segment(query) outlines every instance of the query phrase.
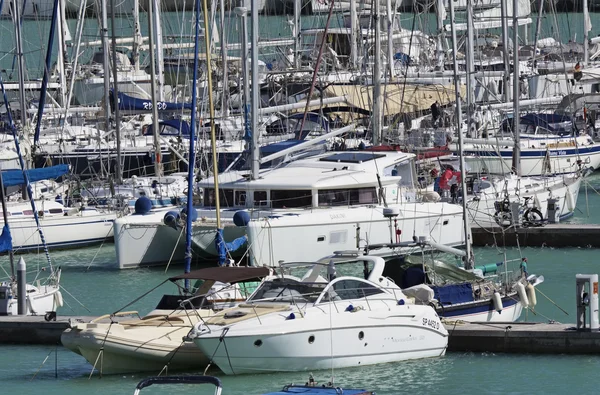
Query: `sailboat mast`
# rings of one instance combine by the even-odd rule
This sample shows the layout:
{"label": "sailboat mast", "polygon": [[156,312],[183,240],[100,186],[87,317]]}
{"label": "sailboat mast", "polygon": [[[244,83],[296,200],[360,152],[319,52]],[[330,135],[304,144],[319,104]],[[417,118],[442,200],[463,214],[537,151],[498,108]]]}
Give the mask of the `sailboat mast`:
{"label": "sailboat mast", "polygon": [[251,81],[252,85],[251,90],[251,131],[252,135],[251,156],[251,175],[252,179],[258,179],[260,166],[259,160],[258,121],[259,97],[258,64],[258,42],[259,38],[258,19],[258,15],[259,11],[258,6],[258,1],[253,1],[251,7],[251,20],[252,24],[251,41]]}
{"label": "sailboat mast", "polygon": [[[192,108],[190,121],[191,125],[189,144],[188,179],[188,184],[187,201],[186,205],[188,214],[186,220],[186,246],[184,268],[184,272],[187,273],[191,270],[191,264],[192,254],[191,250],[192,238],[192,219],[190,214],[193,209],[193,191],[195,163],[195,144],[196,124],[197,102],[197,90],[198,64],[200,21],[200,0],[196,0],[195,9],[195,23],[194,46],[194,56],[192,86]],[[185,289],[189,289],[189,280],[185,279]]]}
{"label": "sailboat mast", "polygon": [[222,94],[221,117],[229,117],[229,88],[228,65],[227,38],[225,26],[225,0],[219,1],[220,9],[220,22],[221,26],[220,31],[220,42],[222,65],[223,69],[222,80]]}
{"label": "sailboat mast", "polygon": [[244,123],[244,137],[246,140],[252,137],[250,122],[250,98],[248,60],[248,47],[247,24],[247,17],[248,9],[245,7],[236,7],[234,11],[240,17],[241,31],[241,40],[242,46],[241,55],[242,65],[243,93],[242,103],[243,107]]}
{"label": "sailboat mast", "polygon": [[591,22],[589,14],[588,4],[588,0],[582,0],[583,13],[584,21],[583,43],[584,55],[584,64],[587,65],[589,64],[589,32],[591,29]]}
{"label": "sailboat mast", "polygon": [[520,107],[519,103],[520,93],[519,74],[520,76],[519,62],[518,13],[518,8],[519,0],[513,0],[513,128],[514,142],[512,167],[512,171],[519,176],[521,175],[520,156]]}
{"label": "sailboat mast", "polygon": [[[151,91],[153,127],[153,140],[155,151],[154,165],[156,177],[162,177],[161,152],[161,145],[159,139],[159,128],[157,100],[156,92],[157,84],[156,66],[154,50],[155,50],[154,35],[154,30],[153,9],[155,5],[155,1],[149,1],[148,10],[149,38],[149,50],[151,70]],[[193,165],[190,161],[190,166]]]}
{"label": "sailboat mast", "polygon": [[28,122],[26,107],[25,91],[24,84],[25,75],[24,74],[24,58],[22,41],[21,20],[21,6],[19,0],[13,0],[14,8],[13,7],[16,42],[17,59],[19,78],[19,102],[21,110],[20,112],[21,120],[21,124],[24,129],[27,126]]}
{"label": "sailboat mast", "polygon": [[[467,105],[468,127],[469,125],[468,133],[471,134],[474,122],[473,117],[475,98],[474,57],[474,33],[473,10],[473,0],[467,0],[466,10],[467,16],[467,46],[466,57],[467,79],[466,83],[467,95]],[[473,138],[477,138],[477,135],[469,135]]]}
{"label": "sailboat mast", "polygon": [[507,1],[501,1],[501,25],[502,35],[503,57],[504,62],[503,93],[504,102],[507,103],[511,100],[510,84],[510,63],[509,50],[508,39],[509,35],[508,30],[508,22]]}
{"label": "sailboat mast", "polygon": [[135,72],[139,71],[139,48],[143,41],[141,36],[139,14],[139,0],[134,0],[133,18],[134,38],[132,48],[132,59]]}
{"label": "sailboat mast", "polygon": [[[208,17],[208,11],[207,0],[203,0],[203,12],[205,32],[204,36],[206,49],[207,77],[209,108],[209,114],[211,133],[211,142],[212,156],[213,174],[216,214],[216,220],[217,232],[221,232],[220,198],[218,179],[218,156],[216,142],[216,132],[214,120],[214,111],[213,88],[211,68],[211,46],[210,31]],[[253,51],[258,45],[253,45]],[[253,28],[257,25],[253,22]],[[189,166],[193,166],[192,161]]]}
{"label": "sailboat mast", "polygon": [[356,0],[350,0],[350,26],[351,32],[350,30],[351,52],[350,54],[351,58],[351,65],[353,70],[357,69],[358,61],[358,46],[357,39],[358,41],[357,34],[357,19]]}
{"label": "sailboat mast", "polygon": [[299,70],[300,66],[300,54],[301,44],[300,40],[301,24],[301,17],[300,19],[301,11],[301,0],[294,0],[293,28],[292,30],[294,34],[294,62],[293,67]]}
{"label": "sailboat mast", "polygon": [[153,16],[154,20],[153,31],[155,35],[155,46],[152,46],[152,50],[156,50],[155,57],[156,55],[156,63],[155,65],[157,73],[158,95],[158,99],[161,101],[165,101],[164,76],[164,67],[163,44],[162,28],[160,18],[160,5],[158,0],[151,0],[153,7]]}
{"label": "sailboat mast", "polygon": [[115,0],[111,0],[111,25],[112,35],[112,64],[113,86],[113,100],[115,120],[115,133],[117,157],[116,158],[116,182],[120,185],[122,182],[121,155],[120,117],[120,112],[118,104],[118,81],[117,58],[117,52],[116,48],[117,44],[116,36],[115,17]]}
{"label": "sailboat mast", "polygon": [[381,124],[381,74],[380,66],[381,58],[381,37],[380,14],[380,0],[375,0],[375,8],[373,16],[373,19],[375,27],[375,47],[374,56],[373,79],[373,97],[372,120],[372,133],[373,137],[372,140],[373,145],[379,145],[382,131]]}
{"label": "sailboat mast", "polygon": [[458,132],[459,158],[460,162],[461,182],[463,217],[463,222],[465,238],[465,269],[469,270],[473,268],[473,256],[471,248],[470,227],[466,200],[467,192],[465,176],[466,176],[466,171],[463,153],[463,136],[461,128],[462,124],[462,113],[460,91],[460,80],[457,74],[458,66],[456,57],[457,51],[457,38],[455,24],[455,18],[454,1],[450,0],[449,2],[451,26],[454,78],[454,82],[456,105],[456,121]]}
{"label": "sailboat mast", "polygon": [[108,21],[107,0],[101,0],[101,21],[102,25],[101,30],[101,36],[103,52],[103,61],[104,83],[104,96],[105,118],[105,129],[107,133],[110,128],[110,120],[111,112],[109,95],[110,89],[109,43],[108,38]]}
{"label": "sailboat mast", "polygon": [[393,14],[394,14],[392,9],[391,0],[386,0],[387,25],[387,51],[389,78],[392,79],[394,78],[394,61],[393,59],[394,55],[393,34]]}

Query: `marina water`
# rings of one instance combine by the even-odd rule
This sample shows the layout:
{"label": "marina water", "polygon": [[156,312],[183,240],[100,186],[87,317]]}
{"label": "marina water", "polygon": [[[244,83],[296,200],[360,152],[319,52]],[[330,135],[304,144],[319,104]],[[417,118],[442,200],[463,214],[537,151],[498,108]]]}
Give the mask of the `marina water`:
{"label": "marina water", "polygon": [[[379,395],[406,394],[532,394],[536,393],[561,394],[575,389],[583,393],[597,393],[600,386],[600,355],[523,355],[449,352],[445,357],[372,366],[312,372],[318,382],[328,382],[332,376],[339,385],[361,387],[376,390]],[[172,275],[180,274],[182,267],[143,269],[120,271],[113,268],[115,260],[113,244],[80,250],[54,252],[52,256],[55,263],[63,268],[62,284],[65,303],[60,315],[100,315],[121,310],[138,310],[142,315],[151,310],[163,294],[175,291],[172,284],[164,284],[142,299],[129,306],[128,304]],[[0,345],[0,378],[2,393],[58,395],[131,394],[137,382],[147,376],[142,374],[99,377],[95,372],[89,380],[92,367],[83,358],[59,346],[32,346]],[[541,322],[552,320],[564,323],[575,323],[575,273],[600,273],[599,251],[591,248],[511,248],[506,251],[492,247],[475,248],[476,263],[500,262],[506,252],[507,258],[528,257],[529,272],[545,276],[545,282],[539,286],[535,311],[523,311],[522,320]],[[207,373],[220,377],[224,384],[224,395],[253,395],[276,390],[285,384],[307,382],[309,372],[300,372],[257,375],[225,376],[216,368],[211,368]],[[580,223],[600,223],[600,194],[600,173],[587,179],[589,186],[582,186],[576,216],[569,222]],[[188,386],[169,386],[172,394],[196,394],[211,393],[208,388]],[[42,253],[25,255],[30,271],[46,260]],[[157,394],[165,387],[148,388],[144,393]],[[1,267],[8,271],[7,259],[3,257]],[[554,303],[566,311],[568,315],[556,307]]]}

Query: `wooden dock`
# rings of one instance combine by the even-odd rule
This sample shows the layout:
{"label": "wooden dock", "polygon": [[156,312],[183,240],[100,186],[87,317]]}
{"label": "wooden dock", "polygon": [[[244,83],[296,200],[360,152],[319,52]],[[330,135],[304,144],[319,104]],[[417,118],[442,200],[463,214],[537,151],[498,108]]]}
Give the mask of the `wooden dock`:
{"label": "wooden dock", "polygon": [[548,224],[540,227],[532,227],[510,228],[504,230],[499,227],[486,228],[476,227],[472,228],[473,245],[478,246],[516,246],[518,241],[518,245],[525,247],[571,247],[594,248],[600,247],[600,225],[582,224]]}
{"label": "wooden dock", "polygon": [[577,331],[574,324],[532,323],[519,322],[515,323],[464,323],[460,322],[446,322],[445,326],[450,333],[448,351],[467,352],[523,353],[558,354],[600,354],[600,331]]}
{"label": "wooden dock", "polygon": [[75,321],[84,322],[89,321],[95,318],[90,316],[58,316],[56,321],[46,321],[43,315],[37,316],[0,316],[0,344],[32,344],[53,345],[60,344],[60,339],[62,332],[70,327],[70,320]]}

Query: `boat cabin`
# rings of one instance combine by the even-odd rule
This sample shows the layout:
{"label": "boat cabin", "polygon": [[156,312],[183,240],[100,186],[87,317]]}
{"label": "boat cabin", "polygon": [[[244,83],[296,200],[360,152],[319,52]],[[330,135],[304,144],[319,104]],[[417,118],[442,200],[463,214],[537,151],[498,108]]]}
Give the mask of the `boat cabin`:
{"label": "boat cabin", "polygon": [[[267,209],[320,208],[336,206],[371,205],[380,204],[383,196],[388,203],[406,201],[411,201],[416,198],[414,191],[416,176],[413,154],[394,152],[381,153],[356,151],[350,152],[327,153],[306,159],[297,160],[279,168],[261,170],[259,179],[250,180],[247,173],[234,172],[224,173],[219,176],[219,198],[220,208],[245,209]],[[212,179],[201,181],[200,186],[203,190],[203,207],[215,207],[215,195]]]}

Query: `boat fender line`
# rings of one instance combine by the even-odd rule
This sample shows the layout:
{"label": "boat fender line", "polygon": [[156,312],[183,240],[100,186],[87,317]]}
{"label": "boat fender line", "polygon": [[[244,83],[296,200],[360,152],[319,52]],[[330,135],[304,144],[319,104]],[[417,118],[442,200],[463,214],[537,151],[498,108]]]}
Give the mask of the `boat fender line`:
{"label": "boat fender line", "polygon": [[500,314],[502,313],[503,307],[502,300],[500,295],[496,290],[493,294],[492,300],[493,300],[494,309]]}
{"label": "boat fender line", "polygon": [[535,287],[532,284],[528,284],[526,288],[527,295],[529,302],[529,307],[530,305],[533,309],[537,303],[537,299]]}
{"label": "boat fender line", "polygon": [[523,284],[519,282],[516,287],[520,302],[525,309],[529,306],[529,299],[524,285]]}

